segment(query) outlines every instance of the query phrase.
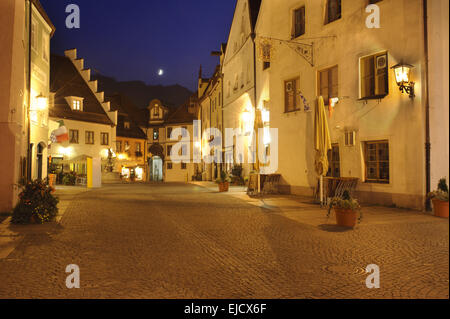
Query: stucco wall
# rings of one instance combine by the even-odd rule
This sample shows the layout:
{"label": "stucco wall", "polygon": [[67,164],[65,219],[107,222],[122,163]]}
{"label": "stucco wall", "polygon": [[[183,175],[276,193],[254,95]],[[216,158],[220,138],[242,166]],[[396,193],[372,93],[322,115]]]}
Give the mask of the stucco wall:
{"label": "stucco wall", "polygon": [[19,181],[20,163],[20,158],[26,156],[26,124],[24,98],[26,97],[25,90],[25,52],[22,41],[24,37],[25,15],[25,2],[18,0],[2,0],[0,3],[0,41],[1,45],[0,56],[0,65],[2,65],[2,72],[0,78],[0,146],[1,150],[0,165],[0,212],[11,210],[17,200],[18,190],[16,185]]}
{"label": "stucco wall", "polygon": [[[424,59],[422,11],[421,0],[385,0],[377,3],[381,10],[381,29],[368,29],[365,25],[367,15],[364,1],[342,1],[342,18],[324,26],[325,1],[307,1],[288,0],[272,5],[269,11],[264,9],[268,1],[263,1],[263,8],[257,25],[271,24],[271,29],[258,29],[256,35],[281,39],[290,39],[291,32],[292,10],[306,4],[306,34],[295,40],[314,43],[314,66],[310,65],[298,54],[282,42],[273,41],[274,53],[270,69],[266,72],[270,78],[269,90],[270,95],[271,127],[279,130],[279,172],[282,176],[283,189],[295,193],[311,195],[317,182],[317,175],[314,169],[314,150],[313,141],[314,113],[301,111],[288,113],[284,112],[284,81],[296,77],[300,77],[300,89],[314,111],[317,101],[317,71],[336,65],[339,69],[338,81],[340,102],[336,107],[333,115],[328,121],[332,142],[340,144],[341,176],[360,178],[361,182],[358,187],[358,195],[364,201],[422,209],[425,182],[424,145],[423,68]],[[401,61],[415,65],[411,78],[416,82],[416,97],[412,100],[405,94],[401,94],[395,81],[393,71],[389,69],[389,95],[380,100],[359,101],[359,58],[379,52],[388,50],[389,68]],[[390,184],[365,183],[363,148],[365,140],[389,140],[390,170]],[[344,130],[356,130],[356,146],[344,147]],[[261,78],[258,97],[267,96],[265,80]]]}
{"label": "stucco wall", "polygon": [[434,190],[440,178],[444,177],[449,178],[449,1],[445,0],[428,0],[429,32],[429,71],[430,93],[430,115],[431,155],[431,186]]}

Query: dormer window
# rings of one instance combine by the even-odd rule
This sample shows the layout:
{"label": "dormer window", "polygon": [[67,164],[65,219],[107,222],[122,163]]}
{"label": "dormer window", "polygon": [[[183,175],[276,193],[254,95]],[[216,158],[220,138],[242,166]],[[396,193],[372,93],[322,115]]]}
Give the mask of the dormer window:
{"label": "dormer window", "polygon": [[157,107],[156,106],[153,110],[153,116],[156,118],[160,117],[159,116],[159,108]]}
{"label": "dormer window", "polygon": [[130,129],[130,122],[129,121],[125,121],[124,124],[124,128],[126,129]]}
{"label": "dormer window", "polygon": [[83,111],[83,100],[85,99],[78,97],[70,97],[66,98],[68,103],[73,111]]}

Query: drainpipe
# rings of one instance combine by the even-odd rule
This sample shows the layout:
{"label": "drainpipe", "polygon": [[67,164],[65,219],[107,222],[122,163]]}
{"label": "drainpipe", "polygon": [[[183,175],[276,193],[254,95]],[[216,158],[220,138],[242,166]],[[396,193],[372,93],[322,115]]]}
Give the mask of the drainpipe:
{"label": "drainpipe", "polygon": [[32,157],[30,146],[31,142],[31,121],[30,117],[31,105],[31,58],[32,24],[32,0],[29,0],[29,14],[28,18],[29,28],[28,33],[29,31],[28,38],[28,69],[27,88],[28,92],[27,113],[27,172],[26,181],[29,182],[31,181],[31,171],[32,167],[31,163]]}
{"label": "drainpipe", "polygon": [[[429,58],[428,35],[428,15],[427,0],[423,0],[423,12],[424,34],[424,43],[425,65],[425,78],[426,83],[425,98],[425,136],[426,134],[425,151],[426,189],[426,195],[431,191],[431,149],[430,126],[430,112],[429,89]],[[431,209],[430,201],[426,196],[425,207],[427,211],[430,211]]]}
{"label": "drainpipe", "polygon": [[[254,104],[255,112],[255,119],[254,119],[256,122],[257,111],[258,113],[257,104],[258,103],[257,96],[257,71],[256,66],[257,68],[256,61],[256,42],[255,44],[256,37],[256,33],[252,32],[251,36],[253,43],[253,60],[254,70],[253,74],[254,78],[254,96],[255,106]],[[257,175],[258,177],[257,185],[258,195],[261,191],[261,178],[260,174],[259,157],[259,129],[258,127],[255,131],[256,147],[256,162],[258,169]]]}

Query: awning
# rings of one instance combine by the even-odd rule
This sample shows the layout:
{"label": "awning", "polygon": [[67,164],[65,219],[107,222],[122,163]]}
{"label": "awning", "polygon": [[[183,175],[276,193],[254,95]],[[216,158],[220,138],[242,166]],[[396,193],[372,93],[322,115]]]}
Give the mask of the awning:
{"label": "awning", "polygon": [[92,158],[91,156],[85,155],[82,155],[75,157],[71,159],[65,160],[63,160],[59,163],[65,164],[80,163],[86,163],[87,159],[88,158]]}

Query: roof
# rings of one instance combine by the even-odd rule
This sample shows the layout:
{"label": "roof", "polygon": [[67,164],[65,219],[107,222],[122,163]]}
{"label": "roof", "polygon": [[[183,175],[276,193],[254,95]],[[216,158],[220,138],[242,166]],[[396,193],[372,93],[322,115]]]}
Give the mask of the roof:
{"label": "roof", "polygon": [[194,114],[193,114],[188,111],[188,106],[186,105],[182,105],[184,106],[181,106],[177,109],[171,114],[170,113],[165,123],[166,124],[175,124],[188,123],[192,123],[195,119],[195,118]]}
{"label": "roof", "polygon": [[[55,94],[54,105],[49,108],[49,116],[51,117],[81,121],[103,124],[114,126],[114,124],[110,119],[95,95],[69,58],[52,54],[50,64],[50,91]],[[66,97],[72,96],[84,98],[83,103],[83,111],[73,111],[67,102]]]}
{"label": "roof", "polygon": [[[118,111],[118,122],[116,130],[116,135],[119,137],[125,137],[141,139],[147,139],[146,135],[139,126],[141,116],[139,111],[131,101],[128,97],[122,94],[115,94],[106,98],[106,100],[110,102],[112,111]],[[130,127],[126,129],[124,123],[128,121],[130,123]]]}
{"label": "roof", "polygon": [[42,5],[39,0],[32,0],[32,2],[43,18],[48,24],[52,30],[51,35],[50,33],[51,38],[55,32],[56,29],[54,25],[48,16]]}

